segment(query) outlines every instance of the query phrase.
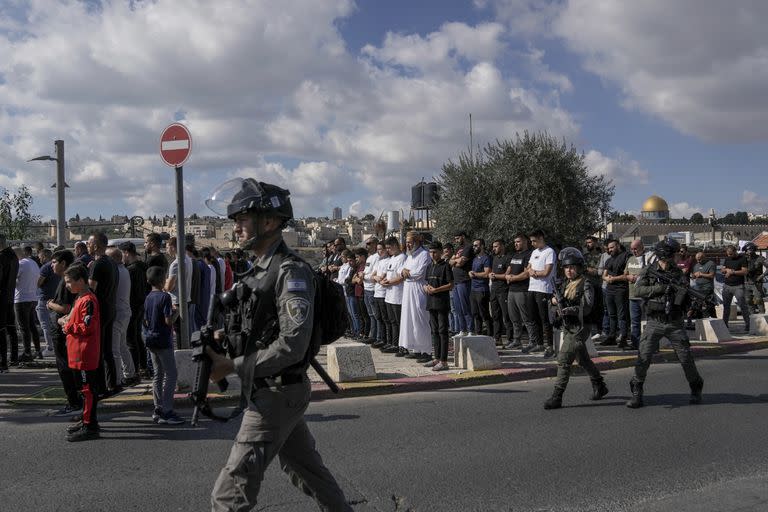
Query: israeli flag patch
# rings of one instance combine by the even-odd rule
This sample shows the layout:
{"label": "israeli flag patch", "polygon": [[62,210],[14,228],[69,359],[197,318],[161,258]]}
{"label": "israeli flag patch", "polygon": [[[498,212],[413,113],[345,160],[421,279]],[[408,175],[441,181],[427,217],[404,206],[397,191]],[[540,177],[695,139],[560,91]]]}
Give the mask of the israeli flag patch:
{"label": "israeli flag patch", "polygon": [[290,280],[290,278],[287,282],[287,291],[290,292],[307,291],[307,282],[303,280]]}

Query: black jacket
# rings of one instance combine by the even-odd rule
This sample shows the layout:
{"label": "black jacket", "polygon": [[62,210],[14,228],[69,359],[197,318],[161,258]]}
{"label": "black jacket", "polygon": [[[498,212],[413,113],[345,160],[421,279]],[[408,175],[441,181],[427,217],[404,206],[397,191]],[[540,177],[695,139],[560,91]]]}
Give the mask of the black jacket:
{"label": "black jacket", "polygon": [[19,262],[15,252],[9,247],[7,247],[0,252],[0,303],[4,304],[13,303],[17,277],[19,266]]}

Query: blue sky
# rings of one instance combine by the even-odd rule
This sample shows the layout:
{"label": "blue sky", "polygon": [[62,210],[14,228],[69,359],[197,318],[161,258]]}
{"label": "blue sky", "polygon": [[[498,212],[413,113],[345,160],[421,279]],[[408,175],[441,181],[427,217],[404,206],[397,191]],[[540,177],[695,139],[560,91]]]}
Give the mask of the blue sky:
{"label": "blue sky", "polygon": [[53,152],[53,139],[64,138],[67,152],[68,215],[158,214],[175,212],[173,174],[157,156],[157,139],[164,126],[178,119],[189,126],[196,144],[185,170],[186,211],[206,214],[202,201],[215,184],[233,176],[253,176],[291,188],[298,215],[329,215],[333,205],[358,214],[408,207],[411,184],[439,174],[440,165],[468,147],[468,113],[473,113],[475,143],[514,136],[515,132],[544,130],[566,139],[585,152],[591,172],[610,176],[616,185],[615,210],[636,212],[646,197],[656,193],[666,198],[676,216],[744,210],[763,214],[768,207],[768,192],[763,191],[765,142],[768,137],[768,36],[759,21],[768,19],[768,3],[744,1],[735,8],[721,2],[689,0],[640,2],[572,0],[428,0],[420,1],[284,0],[278,9],[269,1],[96,2],[19,0],[0,4],[0,185],[13,191],[23,183],[32,189],[37,214],[55,216],[54,167],[50,162],[25,163],[30,157]]}

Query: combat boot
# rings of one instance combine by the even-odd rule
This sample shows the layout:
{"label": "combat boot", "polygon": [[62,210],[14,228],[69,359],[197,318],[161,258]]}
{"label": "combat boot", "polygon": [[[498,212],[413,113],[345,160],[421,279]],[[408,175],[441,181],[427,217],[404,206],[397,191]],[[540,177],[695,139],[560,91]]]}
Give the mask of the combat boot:
{"label": "combat boot", "polygon": [[555,388],[551,397],[546,400],[544,404],[544,409],[548,410],[553,409],[562,408],[562,397],[564,392],[565,391],[559,388]]}
{"label": "combat boot", "polygon": [[643,407],[643,383],[638,381],[634,377],[630,382],[630,386],[632,394],[632,398],[626,403],[626,406],[633,409]]}
{"label": "combat boot", "polygon": [[592,380],[592,386],[593,392],[591,400],[599,400],[603,398],[609,391],[605,383],[603,378],[599,378],[601,379]]}
{"label": "combat boot", "polygon": [[690,404],[700,404],[702,400],[703,379],[700,378],[696,381],[690,383],[691,395],[689,401]]}

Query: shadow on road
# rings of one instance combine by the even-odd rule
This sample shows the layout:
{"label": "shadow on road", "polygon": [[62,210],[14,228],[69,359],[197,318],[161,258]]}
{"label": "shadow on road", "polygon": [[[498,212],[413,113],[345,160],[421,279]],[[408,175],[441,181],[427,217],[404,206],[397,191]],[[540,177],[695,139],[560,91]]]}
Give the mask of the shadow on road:
{"label": "shadow on road", "polygon": [[[709,393],[704,392],[703,400],[699,407],[704,407],[708,405],[733,404],[768,404],[768,394],[754,395],[750,395],[734,393]],[[645,394],[643,398],[644,403],[644,407],[663,406],[667,408],[675,408],[692,406],[689,403],[690,394]],[[570,405],[566,405],[563,407],[574,408],[583,408],[617,406],[624,406],[631,397],[627,395],[625,396],[611,396],[600,401]]]}
{"label": "shadow on road", "polygon": [[466,387],[464,388],[453,388],[434,390],[430,392],[447,393],[473,393],[496,394],[506,394],[529,393],[525,390],[513,389],[490,389],[476,388]]}
{"label": "shadow on road", "polygon": [[340,420],[352,420],[359,419],[360,415],[346,414],[325,415],[321,414],[305,414],[304,418],[306,422],[328,422]]}

